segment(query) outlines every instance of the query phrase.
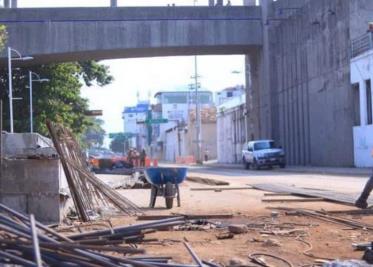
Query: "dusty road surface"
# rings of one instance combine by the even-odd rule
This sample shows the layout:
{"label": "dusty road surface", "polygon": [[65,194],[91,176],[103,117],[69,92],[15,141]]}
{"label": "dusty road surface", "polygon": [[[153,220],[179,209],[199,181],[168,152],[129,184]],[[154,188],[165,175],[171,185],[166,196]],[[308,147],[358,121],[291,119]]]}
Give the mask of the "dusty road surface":
{"label": "dusty road surface", "polygon": [[[354,207],[322,201],[314,202],[280,202],[266,203],[262,201],[266,192],[250,189],[224,191],[193,191],[192,188],[211,188],[211,186],[187,181],[181,185],[181,193],[182,205],[169,210],[165,209],[164,198],[158,198],[155,209],[148,209],[150,189],[127,189],[118,191],[144,209],[146,215],[189,214],[233,214],[234,218],[227,220],[216,220],[224,226],[233,223],[244,224],[248,226],[248,233],[239,234],[230,239],[217,239],[221,234],[228,232],[226,228],[216,228],[208,225],[195,230],[162,231],[147,236],[151,238],[157,238],[159,242],[153,242],[138,245],[146,249],[148,253],[153,255],[172,256],[176,262],[192,263],[192,259],[180,242],[187,240],[202,259],[207,260],[213,260],[218,263],[227,265],[231,259],[237,258],[248,261],[248,256],[253,253],[265,253],[278,256],[289,261],[295,266],[309,266],[317,260],[326,259],[361,259],[362,253],[353,250],[352,243],[368,242],[373,240],[373,231],[324,221],[306,216],[288,215],[282,211],[278,212],[273,208],[280,207],[331,211],[336,210],[350,210]],[[235,168],[194,167],[189,169],[189,176],[214,179],[229,182],[229,187],[241,187],[261,183],[283,184],[306,188],[314,188],[334,191],[357,196],[367,179],[360,177],[295,173],[275,169],[269,170],[251,171]],[[373,224],[373,216],[362,216],[339,214],[344,218],[352,219],[361,222]],[[110,220],[115,225],[127,224],[136,222],[136,218],[117,217]],[[100,175],[103,180],[117,181],[123,178],[119,176]],[[274,266],[289,266],[275,259]],[[275,196],[280,199],[286,196]],[[271,262],[267,256],[266,261]],[[297,198],[292,196],[285,198]]]}

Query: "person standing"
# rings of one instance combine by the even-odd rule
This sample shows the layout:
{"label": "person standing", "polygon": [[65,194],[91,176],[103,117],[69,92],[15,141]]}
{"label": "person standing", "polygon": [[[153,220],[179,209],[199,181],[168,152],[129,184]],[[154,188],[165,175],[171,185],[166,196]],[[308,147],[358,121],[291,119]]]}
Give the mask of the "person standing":
{"label": "person standing", "polygon": [[[362,192],[358,198],[355,202],[355,206],[359,208],[364,209],[368,208],[368,203],[367,201],[371,192],[373,189],[373,173],[369,178]],[[373,158],[373,148],[371,151],[371,155]]]}
{"label": "person standing", "polygon": [[146,156],[146,152],[145,149],[142,149],[141,153],[140,154],[140,165],[141,167],[145,167]]}

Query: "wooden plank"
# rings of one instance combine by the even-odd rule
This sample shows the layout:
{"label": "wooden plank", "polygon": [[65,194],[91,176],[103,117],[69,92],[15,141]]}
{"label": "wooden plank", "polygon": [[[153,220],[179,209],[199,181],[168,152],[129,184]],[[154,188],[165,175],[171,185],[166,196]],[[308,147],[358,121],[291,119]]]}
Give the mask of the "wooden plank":
{"label": "wooden plank", "polygon": [[187,181],[203,184],[209,185],[222,186],[226,186],[230,185],[230,183],[225,181],[218,180],[209,178],[195,177],[188,176],[187,179]]}
{"label": "wooden plank", "polygon": [[264,196],[290,196],[293,194],[287,193],[264,193]]}
{"label": "wooden plank", "polygon": [[[353,194],[341,193],[333,191],[329,191],[313,189],[305,189],[297,187],[284,185],[280,184],[256,184],[252,186],[255,189],[264,191],[268,192],[281,193],[287,193],[291,194],[295,196],[310,197],[322,198],[328,201],[336,202],[337,203],[346,205],[353,206],[357,196]],[[370,200],[369,205],[373,204],[372,200]]]}
{"label": "wooden plank", "polygon": [[217,192],[231,190],[244,190],[253,189],[253,187],[207,187],[203,188],[192,188],[189,190],[194,191],[215,191]]}
{"label": "wooden plank", "polygon": [[293,199],[289,199],[277,198],[279,199],[273,198],[275,199],[262,199],[262,202],[316,202],[325,201],[325,199],[321,198],[303,198]]}
{"label": "wooden plank", "polygon": [[193,220],[204,219],[228,219],[233,218],[233,214],[199,214],[201,215],[195,214],[180,214],[178,215],[142,215],[137,217],[137,220],[159,220],[177,217],[184,216],[186,220],[187,219]]}

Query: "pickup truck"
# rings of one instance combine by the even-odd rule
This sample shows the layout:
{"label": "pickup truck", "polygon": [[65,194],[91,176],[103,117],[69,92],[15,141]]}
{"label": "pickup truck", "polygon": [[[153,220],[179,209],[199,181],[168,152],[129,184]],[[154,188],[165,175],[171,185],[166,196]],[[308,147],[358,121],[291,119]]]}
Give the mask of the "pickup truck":
{"label": "pickup truck", "polygon": [[248,169],[252,168],[257,170],[264,166],[269,167],[278,166],[281,168],[285,168],[286,164],[285,155],[284,150],[280,147],[276,147],[273,140],[258,140],[254,141],[251,141],[245,144],[242,153],[242,158],[245,168]]}

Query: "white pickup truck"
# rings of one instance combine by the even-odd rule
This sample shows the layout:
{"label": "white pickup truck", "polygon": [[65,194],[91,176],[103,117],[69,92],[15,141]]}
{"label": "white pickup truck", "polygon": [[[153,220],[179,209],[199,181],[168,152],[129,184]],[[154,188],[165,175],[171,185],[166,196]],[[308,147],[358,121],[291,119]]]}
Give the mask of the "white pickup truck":
{"label": "white pickup truck", "polygon": [[245,168],[248,169],[252,168],[255,169],[260,169],[260,167],[265,166],[270,167],[274,166],[278,166],[285,169],[286,163],[284,150],[280,147],[276,148],[273,140],[257,140],[255,141],[251,141],[245,144],[242,153],[242,158]]}

